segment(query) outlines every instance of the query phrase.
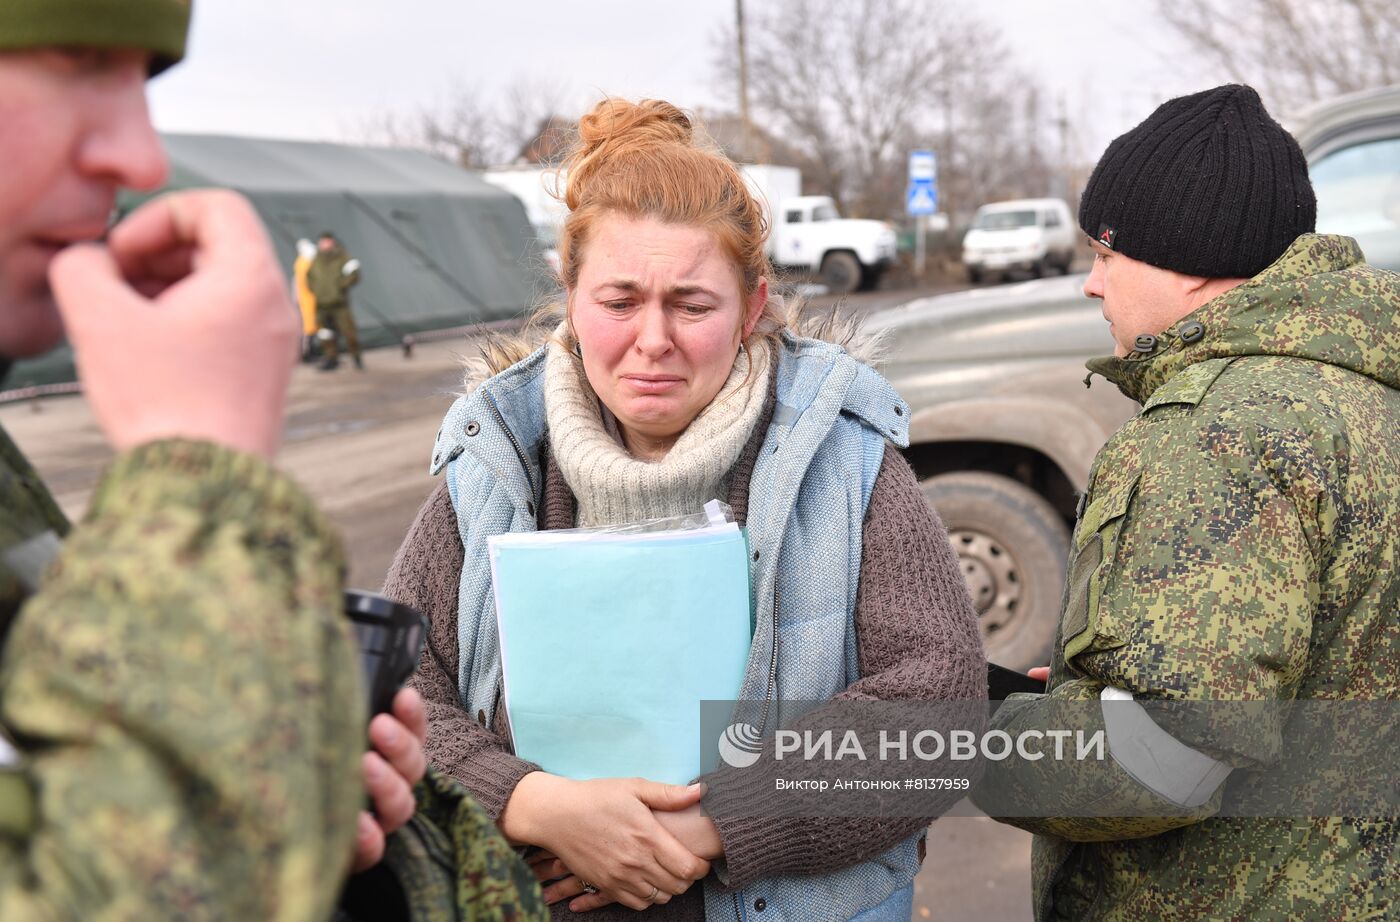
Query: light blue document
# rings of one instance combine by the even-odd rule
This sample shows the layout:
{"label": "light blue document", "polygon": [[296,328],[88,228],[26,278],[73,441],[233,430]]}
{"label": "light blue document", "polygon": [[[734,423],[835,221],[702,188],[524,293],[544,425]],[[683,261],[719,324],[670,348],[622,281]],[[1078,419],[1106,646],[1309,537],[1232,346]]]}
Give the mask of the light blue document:
{"label": "light blue document", "polygon": [[547,532],[502,535],[489,541],[503,663],[505,704],[517,754],[553,773],[580,780],[604,777],[639,777],[683,785],[714,766],[714,750],[701,754],[699,702],[737,697],[751,642],[748,554],[745,535],[733,522],[696,529],[632,534]]}

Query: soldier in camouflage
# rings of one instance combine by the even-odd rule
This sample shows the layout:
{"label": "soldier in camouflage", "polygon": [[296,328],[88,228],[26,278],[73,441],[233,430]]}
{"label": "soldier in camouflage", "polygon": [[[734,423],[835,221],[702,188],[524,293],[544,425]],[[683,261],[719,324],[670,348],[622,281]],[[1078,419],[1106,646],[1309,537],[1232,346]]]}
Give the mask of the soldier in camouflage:
{"label": "soldier in camouflage", "polygon": [[360,280],[359,261],[350,257],[337,238],[329,232],[323,232],[318,239],[316,255],[307,273],[307,285],[316,302],[316,318],[320,328],[328,334],[323,341],[324,359],[320,368],[329,371],[338,368],[338,338],[343,336],[356,368],[360,370],[364,368],[356,327],[350,305],[350,291]]}
{"label": "soldier in camouflage", "polygon": [[[1074,537],[1064,604],[1045,696],[1014,696],[993,721],[1010,734],[1050,728],[1063,701],[1219,700],[1273,702],[1400,699],[1400,276],[1368,266],[1354,240],[1312,233],[1316,208],[1301,151],[1247,87],[1230,86],[1171,101],[1109,148],[1086,188],[1079,218],[1097,257],[1084,292],[1100,300],[1119,349],[1089,365],[1144,406],[1098,454]],[[1193,752],[1172,764],[1145,764],[1125,750],[1102,763],[991,761],[980,800],[1004,811],[1049,795],[1063,816],[1004,820],[1033,831],[1034,906],[1037,920],[1382,919],[1400,914],[1400,820],[1362,817],[1217,817],[1222,802],[1268,786],[1277,771],[1280,725],[1264,722],[1233,743],[1151,724],[1145,731],[1167,739],[1160,751]],[[1103,727],[1120,719],[1102,704]]]}
{"label": "soldier in camouflage", "polygon": [[[0,919],[328,919],[352,864],[400,880],[379,918],[525,920],[545,917],[534,879],[461,789],[423,772],[421,700],[406,691],[369,728],[376,752],[364,753],[365,717],[357,657],[342,611],[343,552],[337,536],[301,490],[267,464],[276,449],[298,331],[265,233],[247,202],[226,192],[185,193],[138,210],[99,245],[118,185],[150,190],[162,184],[168,166],[145,109],[144,81],[182,58],[190,12],[189,0],[5,0],[0,15],[0,365],[51,348],[67,329],[96,419],[119,454],[96,488],[84,521],[72,528],[28,462],[0,429]],[[358,810],[368,789],[376,815]]]}

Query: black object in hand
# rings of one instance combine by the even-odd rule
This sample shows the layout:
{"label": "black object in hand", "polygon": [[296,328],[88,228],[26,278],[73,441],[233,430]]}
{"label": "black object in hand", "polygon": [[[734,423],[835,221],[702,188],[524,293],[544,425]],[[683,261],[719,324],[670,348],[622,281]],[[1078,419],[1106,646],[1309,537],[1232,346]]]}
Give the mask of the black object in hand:
{"label": "black object in hand", "polygon": [[391,711],[394,696],[414,670],[421,655],[426,635],[426,626],[422,615],[411,607],[371,593],[348,589],[345,593],[345,612],[354,624],[368,695],[370,716]]}
{"label": "black object in hand", "polygon": [[1031,693],[1042,694],[1046,692],[1046,683],[1032,678],[1026,674],[989,662],[988,669],[989,700],[1004,700],[1012,693]]}

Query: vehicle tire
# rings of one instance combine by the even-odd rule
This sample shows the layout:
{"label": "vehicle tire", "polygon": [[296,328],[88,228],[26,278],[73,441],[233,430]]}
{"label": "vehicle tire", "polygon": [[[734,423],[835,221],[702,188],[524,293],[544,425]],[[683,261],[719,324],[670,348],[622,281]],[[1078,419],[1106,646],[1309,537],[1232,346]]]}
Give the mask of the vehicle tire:
{"label": "vehicle tire", "polygon": [[877,290],[883,273],[883,267],[879,266],[863,267],[859,287],[859,291],[872,291]]}
{"label": "vehicle tire", "polygon": [[968,281],[973,284],[977,284],[981,282],[983,278],[983,274],[980,269],[968,266],[966,270]]}
{"label": "vehicle tire", "polygon": [[1071,534],[1054,508],[1041,496],[1013,479],[985,472],[969,471],[946,474],[927,479],[921,484],[925,497],[944,522],[974,603],[988,659],[1012,669],[1022,670],[1048,663],[1057,623]]}
{"label": "vehicle tire", "polygon": [[1043,258],[1032,263],[1030,270],[1031,277],[1036,279],[1044,277],[1047,263],[1046,259]]}
{"label": "vehicle tire", "polygon": [[832,295],[843,295],[853,293],[859,288],[862,280],[862,266],[854,254],[844,251],[827,253],[822,262],[820,272],[821,279]]}

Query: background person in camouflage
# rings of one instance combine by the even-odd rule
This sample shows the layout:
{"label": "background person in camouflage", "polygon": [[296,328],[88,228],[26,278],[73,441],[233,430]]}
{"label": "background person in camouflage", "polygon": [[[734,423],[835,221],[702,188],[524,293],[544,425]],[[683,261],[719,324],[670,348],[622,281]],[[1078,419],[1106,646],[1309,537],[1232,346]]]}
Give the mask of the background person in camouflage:
{"label": "background person in camouflage", "polygon": [[[166,177],[166,160],[146,114],[144,81],[182,56],[190,9],[186,0],[7,0],[0,17],[0,351],[0,379],[9,360],[53,347],[67,326],[95,414],[120,455],[97,489],[85,522],[73,530],[15,444],[0,435],[0,918],[326,918],[351,860],[367,867],[384,853],[384,835],[415,812],[410,784],[423,776],[423,711],[416,693],[406,692],[369,729],[378,752],[362,755],[364,725],[356,657],[340,610],[343,558],[338,541],[301,491],[266,465],[277,445],[296,334],[268,242],[250,207],[232,194],[204,192],[171,197],[139,211],[98,246],[119,185],[155,189]],[[450,829],[478,861],[457,862],[482,874],[484,857],[508,851]],[[379,821],[361,811],[359,839],[353,837],[363,772]],[[477,904],[499,909],[501,885],[479,888]],[[522,918],[519,896],[498,918]]]}
{"label": "background person in camouflage", "polygon": [[[1103,725],[1142,717],[1141,699],[1257,701],[1397,699],[1400,688],[1400,276],[1369,267],[1352,239],[1311,234],[1316,209],[1301,152],[1248,87],[1227,86],[1169,102],[1109,147],[1088,185],[1079,216],[1097,257],[1084,293],[1101,300],[1117,346],[1116,355],[1089,364],[1144,406],[1099,452],[1076,530],[1061,621],[1052,657],[1048,696],[1020,696],[997,713],[993,724],[1010,733],[1051,727],[1060,701],[1102,700]],[[1379,919],[1400,913],[1396,820],[1339,817],[1246,819],[1215,817],[1220,805],[1268,787],[1279,770],[1281,721],[1265,720],[1236,737],[1208,742],[1149,721],[1136,727],[1159,749],[1195,750],[1172,764],[1143,764],[1124,748],[1102,764],[1008,759],[990,764],[980,800],[1009,812],[1048,796],[1064,816],[1005,820],[1034,831],[1033,884],[1037,919]]]}
{"label": "background person in camouflage", "polygon": [[324,358],[320,367],[324,370],[333,370],[338,367],[338,338],[343,336],[357,369],[364,370],[356,328],[350,306],[349,291],[359,280],[359,261],[351,258],[336,237],[331,232],[323,232],[318,239],[316,255],[307,273],[307,285],[315,299],[317,323],[324,335],[322,341]]}

